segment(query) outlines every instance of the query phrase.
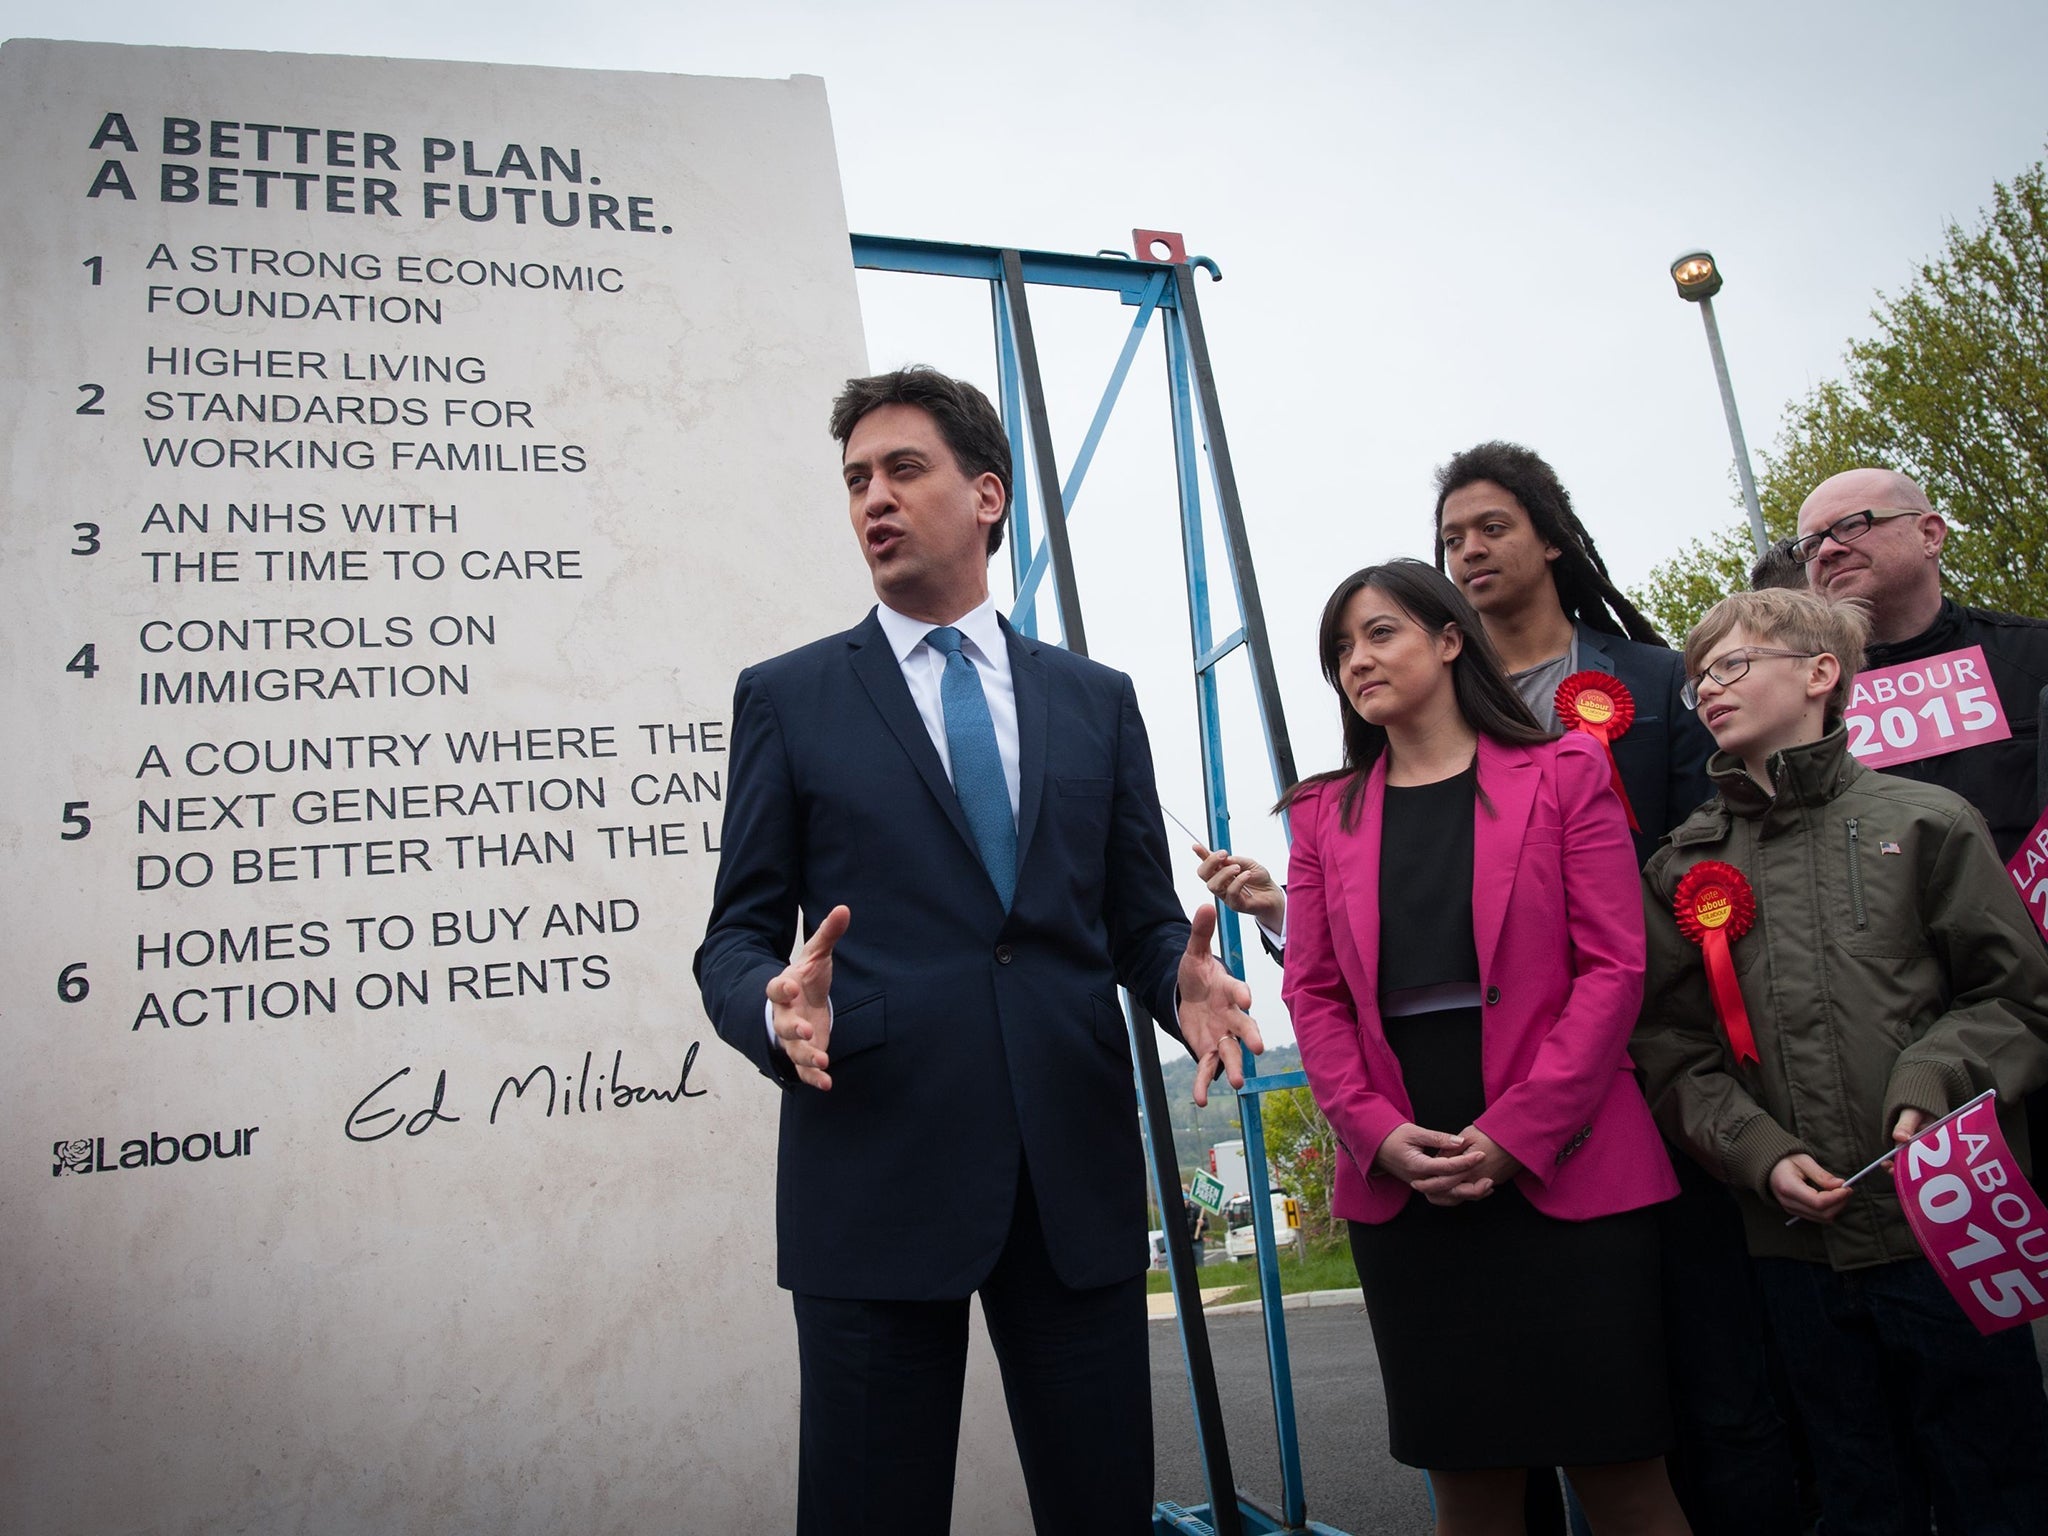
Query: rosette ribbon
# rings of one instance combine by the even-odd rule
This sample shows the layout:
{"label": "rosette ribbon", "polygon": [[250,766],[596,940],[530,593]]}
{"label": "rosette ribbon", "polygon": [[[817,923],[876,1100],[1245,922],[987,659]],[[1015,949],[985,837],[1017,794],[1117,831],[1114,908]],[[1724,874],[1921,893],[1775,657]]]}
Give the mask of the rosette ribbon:
{"label": "rosette ribbon", "polygon": [[1674,896],[1674,909],[1679,931],[1702,948],[1711,996],[1720,1022],[1739,1063],[1760,1061],[1732,959],[1731,945],[1753,927],[1756,906],[1753,889],[1741,871],[1722,861],[1705,861],[1691,868],[1679,883]]}
{"label": "rosette ribbon", "polygon": [[1613,788],[1622,802],[1631,832],[1640,832],[1640,825],[1630,803],[1614,754],[1613,742],[1628,731],[1635,719],[1635,707],[1631,693],[1617,677],[1595,670],[1582,670],[1565,679],[1558,687],[1553,702],[1562,724],[1597,740],[1607,755]]}

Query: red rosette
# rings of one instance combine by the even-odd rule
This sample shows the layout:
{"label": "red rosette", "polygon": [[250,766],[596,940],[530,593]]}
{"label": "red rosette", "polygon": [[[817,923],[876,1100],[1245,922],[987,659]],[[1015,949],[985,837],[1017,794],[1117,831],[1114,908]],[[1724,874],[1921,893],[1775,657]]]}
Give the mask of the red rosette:
{"label": "red rosette", "polygon": [[1716,1011],[1738,1063],[1760,1061],[1732,960],[1731,943],[1751,930],[1756,910],[1754,890],[1740,870],[1723,861],[1704,861],[1689,869],[1674,892],[1674,911],[1679,931],[1701,947]]}
{"label": "red rosette", "polygon": [[1613,741],[1626,733],[1635,720],[1635,706],[1631,693],[1617,677],[1595,670],[1584,670],[1567,677],[1559,686],[1554,697],[1554,706],[1564,727],[1586,734],[1600,743],[1608,758],[1613,788],[1621,800],[1632,832],[1642,830],[1631,806],[1613,752]]}

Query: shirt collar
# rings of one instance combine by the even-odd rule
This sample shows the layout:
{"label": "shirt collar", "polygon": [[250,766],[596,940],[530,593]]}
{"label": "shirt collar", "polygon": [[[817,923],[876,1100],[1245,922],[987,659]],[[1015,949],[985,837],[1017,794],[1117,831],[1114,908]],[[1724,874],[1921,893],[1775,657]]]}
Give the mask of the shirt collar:
{"label": "shirt collar", "polygon": [[[976,653],[969,657],[978,665],[1008,671],[1007,646],[991,593],[973,610],[953,621],[952,626],[962,633],[967,647]],[[911,618],[882,603],[877,603],[877,618],[899,664],[903,665],[935,626],[928,622]]]}

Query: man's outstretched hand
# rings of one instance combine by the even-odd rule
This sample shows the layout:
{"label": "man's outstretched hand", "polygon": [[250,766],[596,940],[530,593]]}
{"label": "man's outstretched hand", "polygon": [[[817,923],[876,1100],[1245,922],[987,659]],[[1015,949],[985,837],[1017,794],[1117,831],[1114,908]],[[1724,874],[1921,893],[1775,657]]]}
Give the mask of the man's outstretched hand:
{"label": "man's outstretched hand", "polygon": [[821,1090],[830,1090],[828,1047],[832,1018],[829,996],[835,945],[850,926],[850,909],[842,904],[832,909],[788,967],[767,983],[766,994],[772,1006],[771,1028],[802,1082]]}
{"label": "man's outstretched hand", "polygon": [[1196,1105],[1207,1107],[1209,1082],[1224,1075],[1234,1089],[1244,1086],[1242,1050],[1260,1054],[1264,1048],[1258,1026],[1246,1011],[1252,998],[1248,985],[1231,974],[1211,949],[1217,918],[1214,906],[1204,904],[1194,913],[1189,941],[1178,967],[1178,1018],[1182,1037],[1197,1059],[1193,1095]]}

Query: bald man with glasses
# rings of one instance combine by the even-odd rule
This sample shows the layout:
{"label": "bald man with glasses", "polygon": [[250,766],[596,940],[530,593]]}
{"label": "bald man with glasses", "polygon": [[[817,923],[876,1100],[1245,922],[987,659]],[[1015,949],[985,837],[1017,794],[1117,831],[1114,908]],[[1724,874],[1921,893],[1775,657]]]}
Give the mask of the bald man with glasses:
{"label": "bald man with glasses", "polygon": [[[2048,621],[1961,605],[1943,592],[1940,559],[1949,528],[1920,486],[1906,475],[1878,468],[1857,468],[1835,475],[1814,488],[1802,505],[1790,554],[1803,565],[1812,590],[1833,600],[1860,599],[1871,613],[1871,639],[1864,660],[1865,672],[1981,646],[2000,705],[2011,728],[2011,737],[1885,767],[1885,772],[1946,787],[1970,802],[1986,819],[2001,858],[2010,860],[2039,820],[2048,791],[2048,765],[2041,756],[2042,699],[2048,684]],[[2048,1191],[2048,1093],[2035,1093],[2028,1105],[2036,1185]]]}
{"label": "bald man with glasses", "polygon": [[1968,746],[1885,769],[1900,776],[1939,784],[1961,794],[1985,816],[2002,858],[2011,858],[2041,814],[2043,799],[2038,768],[2041,693],[2048,684],[2048,621],[1963,606],[1943,593],[1940,558],[1949,528],[1919,485],[1903,473],[1861,467],[1835,475],[1817,486],[1803,502],[1791,554],[1803,565],[1812,590],[1833,600],[1858,599],[1868,607],[1872,633],[1863,668],[1868,671],[1982,645],[2012,737],[2007,741]]}

